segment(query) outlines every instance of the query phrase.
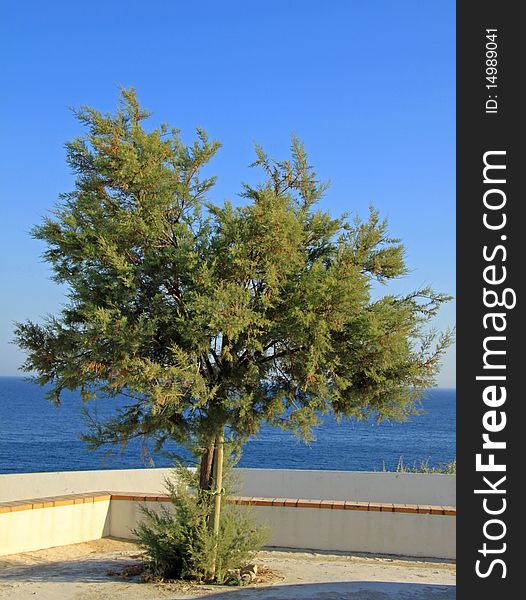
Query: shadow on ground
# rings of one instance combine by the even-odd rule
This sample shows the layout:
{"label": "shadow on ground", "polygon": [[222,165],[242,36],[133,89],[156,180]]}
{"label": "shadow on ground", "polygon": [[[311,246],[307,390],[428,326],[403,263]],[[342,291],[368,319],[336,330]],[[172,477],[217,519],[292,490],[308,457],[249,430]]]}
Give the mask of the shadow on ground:
{"label": "shadow on ground", "polygon": [[124,568],[137,563],[126,558],[99,558],[48,562],[44,561],[33,562],[29,564],[11,564],[7,561],[0,560],[0,582],[11,582],[22,581],[26,583],[49,582],[71,582],[94,583],[113,581],[127,581],[114,575]]}
{"label": "shadow on ground", "polygon": [[193,596],[193,600],[197,600],[206,598],[216,600],[349,600],[452,600],[456,598],[456,590],[454,585],[436,585],[409,583],[354,581],[356,582],[337,582],[271,586],[259,588],[248,588],[224,591],[211,595],[205,595]]}

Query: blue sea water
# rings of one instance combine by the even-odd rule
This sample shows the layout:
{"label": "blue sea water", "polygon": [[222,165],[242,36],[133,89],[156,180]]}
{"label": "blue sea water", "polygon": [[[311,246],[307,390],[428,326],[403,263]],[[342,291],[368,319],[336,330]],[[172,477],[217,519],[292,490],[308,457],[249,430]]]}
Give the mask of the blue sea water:
{"label": "blue sea water", "polygon": [[[246,444],[239,466],[243,467],[340,470],[380,470],[384,466],[394,470],[401,456],[408,465],[423,460],[434,466],[451,461],[455,456],[456,421],[455,417],[456,395],[454,389],[433,389],[428,392],[428,399],[422,404],[426,414],[413,417],[407,422],[398,424],[346,421],[339,424],[328,416],[315,431],[316,440],[309,445],[298,443],[290,433],[265,426],[257,437]],[[139,444],[130,444],[125,451],[110,458],[105,451],[90,452],[78,436],[87,428],[81,417],[83,404],[78,393],[65,393],[59,409],[43,399],[45,391],[20,377],[0,377],[0,473],[31,472],[123,468],[138,468],[146,465]],[[99,416],[111,414],[113,401],[102,400],[96,403]],[[167,457],[153,455],[155,466],[162,467],[174,464]]]}

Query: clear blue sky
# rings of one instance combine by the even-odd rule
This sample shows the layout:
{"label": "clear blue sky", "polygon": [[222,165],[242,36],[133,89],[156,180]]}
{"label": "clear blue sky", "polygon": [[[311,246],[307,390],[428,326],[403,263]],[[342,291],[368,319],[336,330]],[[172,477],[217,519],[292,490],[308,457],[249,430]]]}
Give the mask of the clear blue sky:
{"label": "clear blue sky", "polygon": [[[420,0],[368,0],[225,2],[101,0],[88,2],[3,0],[0,10],[0,49],[3,85],[0,106],[2,184],[1,217],[0,374],[15,374],[24,357],[11,345],[13,322],[56,312],[64,301],[64,291],[49,280],[50,270],[41,261],[42,244],[30,238],[27,231],[52,207],[60,192],[71,191],[73,179],[65,163],[64,142],[81,132],[68,109],[84,103],[109,111],[115,104],[119,86],[135,86],[143,104],[154,112],[154,123],[165,121],[180,128],[189,142],[196,126],[202,126],[224,146],[212,165],[219,178],[215,198],[236,200],[242,180],[254,180],[248,165],[253,160],[252,143],[258,140],[275,157],[285,157],[292,131],[303,139],[320,176],[333,182],[322,204],[336,214],[347,210],[365,216],[371,203],[389,219],[391,233],[405,241],[411,274],[391,288],[399,293],[426,284],[455,295],[455,3],[451,0],[424,2]],[[445,359],[439,385],[455,386],[454,348]],[[436,325],[441,328],[455,323],[454,303],[442,309]]]}

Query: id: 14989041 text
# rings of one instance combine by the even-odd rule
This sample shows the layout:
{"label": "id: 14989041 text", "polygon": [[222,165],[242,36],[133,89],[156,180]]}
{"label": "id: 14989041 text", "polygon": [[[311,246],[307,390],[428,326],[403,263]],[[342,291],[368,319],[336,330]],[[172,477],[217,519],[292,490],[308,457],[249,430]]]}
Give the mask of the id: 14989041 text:
{"label": "id: 14989041 text", "polygon": [[498,108],[497,92],[498,86],[497,82],[498,70],[498,57],[497,46],[498,29],[486,29],[485,58],[485,74],[487,94],[485,106],[485,110],[486,114],[497,114]]}

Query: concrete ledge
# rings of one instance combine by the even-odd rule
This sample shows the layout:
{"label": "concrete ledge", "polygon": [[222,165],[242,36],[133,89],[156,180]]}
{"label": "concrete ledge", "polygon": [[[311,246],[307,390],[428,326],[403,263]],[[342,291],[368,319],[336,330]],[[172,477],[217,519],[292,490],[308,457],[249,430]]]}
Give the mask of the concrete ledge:
{"label": "concrete ledge", "polygon": [[109,492],[94,492],[90,494],[72,494],[60,496],[49,497],[23,500],[0,503],[0,514],[20,511],[65,506],[88,503],[103,501],[109,501],[113,498]]}
{"label": "concrete ledge", "polygon": [[[348,501],[278,498],[250,497],[235,496],[225,499],[230,503],[238,505],[297,508],[308,508],[338,510],[354,510],[380,512],[395,512],[434,515],[456,516],[456,508],[452,506],[418,505]],[[99,491],[99,492],[65,495],[61,496],[31,499],[0,503],[0,513],[4,513],[72,505],[92,502],[105,501],[164,502],[170,502],[170,498],[166,495]]]}
{"label": "concrete ledge", "polygon": [[421,514],[456,516],[456,508],[452,506],[418,505],[364,502],[353,501],[300,499],[278,498],[248,497],[233,497],[226,500],[238,505],[297,508],[308,508],[338,510],[351,510],[385,512],[395,512]]}

